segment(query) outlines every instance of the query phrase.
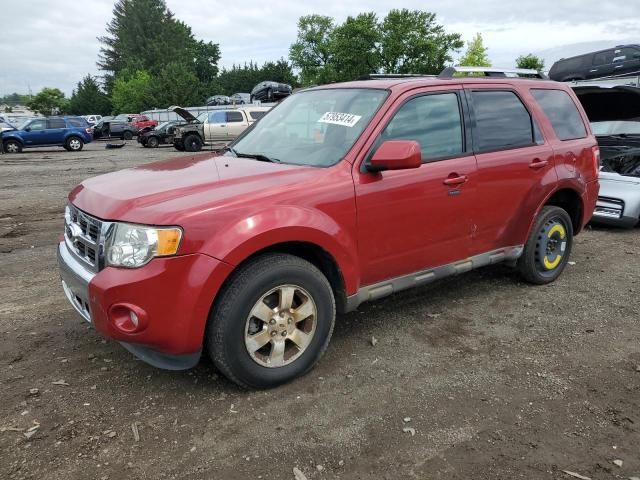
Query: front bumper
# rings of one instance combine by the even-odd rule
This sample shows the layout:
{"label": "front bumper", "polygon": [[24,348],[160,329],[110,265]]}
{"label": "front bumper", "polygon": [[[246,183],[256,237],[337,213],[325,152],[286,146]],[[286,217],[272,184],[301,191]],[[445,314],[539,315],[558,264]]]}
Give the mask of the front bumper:
{"label": "front bumper", "polygon": [[[222,284],[232,270],[231,266],[206,255],[196,254],[154,259],[144,267],[133,269],[107,267],[97,273],[90,272],[71,255],[65,243],[61,242],[58,247],[58,261],[65,294],[76,311],[104,336],[117,341],[139,358],[156,367],[173,370],[190,368],[199,362],[203,343],[204,332],[213,300]],[[144,321],[138,330],[130,331],[122,328],[117,321],[114,308],[131,305]]]}

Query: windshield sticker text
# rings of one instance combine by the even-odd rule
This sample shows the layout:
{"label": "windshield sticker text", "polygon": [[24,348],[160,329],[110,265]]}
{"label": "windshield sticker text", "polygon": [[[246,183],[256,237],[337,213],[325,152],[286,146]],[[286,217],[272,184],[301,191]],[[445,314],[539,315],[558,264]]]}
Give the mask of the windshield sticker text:
{"label": "windshield sticker text", "polygon": [[352,127],[362,118],[361,116],[347,113],[333,112],[325,112],[322,116],[318,121],[319,123],[323,123],[339,125],[348,127]]}

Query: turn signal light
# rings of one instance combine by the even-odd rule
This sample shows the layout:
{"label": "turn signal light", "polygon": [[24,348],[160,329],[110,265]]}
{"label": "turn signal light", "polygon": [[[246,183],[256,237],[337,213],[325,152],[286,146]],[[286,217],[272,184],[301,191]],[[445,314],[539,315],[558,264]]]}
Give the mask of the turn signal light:
{"label": "turn signal light", "polygon": [[600,166],[600,150],[598,146],[593,146],[592,149],[593,161],[594,175],[598,177]]}
{"label": "turn signal light", "polygon": [[182,233],[180,229],[158,229],[157,232],[158,236],[157,251],[157,256],[165,256],[172,255],[176,254],[180,241]]}

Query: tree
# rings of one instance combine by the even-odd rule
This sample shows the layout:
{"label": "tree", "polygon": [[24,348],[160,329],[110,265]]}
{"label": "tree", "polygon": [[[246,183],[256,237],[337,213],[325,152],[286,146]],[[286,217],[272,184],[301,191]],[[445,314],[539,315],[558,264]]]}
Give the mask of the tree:
{"label": "tree", "polygon": [[62,113],[64,112],[67,105],[67,101],[63,92],[56,88],[51,88],[45,87],[29,101],[28,101],[26,106],[30,109],[42,115],[52,115]]}
{"label": "tree", "polygon": [[335,77],[336,81],[346,81],[353,80],[368,74],[378,72],[381,64],[381,59],[379,47],[381,36],[376,13],[362,13],[354,17],[349,16],[342,25],[337,26],[331,34],[331,48],[333,52]]}
{"label": "tree", "polygon": [[193,68],[189,65],[179,62],[171,62],[166,64],[160,72],[154,77],[151,89],[153,101],[153,107],[165,108],[171,105],[191,106],[202,103],[203,97],[207,96],[199,81]]}
{"label": "tree", "polygon": [[154,101],[152,93],[152,82],[150,74],[144,70],[137,70],[133,72],[125,69],[115,77],[113,86],[112,101],[114,113],[137,113],[153,107]]}
{"label": "tree", "polygon": [[381,27],[381,42],[382,68],[385,73],[411,73],[438,74],[445,68],[446,64],[452,62],[451,52],[458,50],[464,45],[459,34],[455,33],[449,34],[445,32],[444,27],[436,22],[436,15],[430,12],[404,9],[400,10],[395,9],[390,11],[383,21]]}
{"label": "tree", "polygon": [[93,114],[108,115],[111,111],[111,103],[108,97],[100,88],[97,79],[88,74],[78,83],[76,88],[73,92],[68,105],[68,112],[72,114],[79,115]]}
{"label": "tree", "polygon": [[545,64],[544,60],[530,53],[527,55],[523,55],[519,56],[516,60],[516,67],[524,69],[532,69],[538,71],[543,71]]}
{"label": "tree", "polygon": [[300,17],[298,24],[297,41],[289,47],[289,57],[294,67],[300,69],[300,77],[302,85],[308,85],[318,83],[330,83],[334,78],[331,37],[335,27],[334,22],[331,17],[314,14]]}
{"label": "tree", "polygon": [[290,64],[283,58],[275,62],[266,62],[261,68],[253,62],[240,66],[233,65],[231,69],[223,69],[217,79],[211,86],[209,95],[220,94],[231,95],[235,93],[249,93],[256,84],[265,80],[269,80],[288,84],[293,86],[297,86],[297,81]]}
{"label": "tree", "polygon": [[487,54],[487,48],[484,46],[482,37],[480,33],[477,33],[473,40],[467,43],[467,50],[463,57],[459,61],[459,65],[464,66],[491,67],[491,63]]}
{"label": "tree", "polygon": [[196,41],[190,28],[184,23],[176,19],[163,0],[117,0],[113,10],[113,18],[107,25],[107,35],[99,38],[103,45],[100,50],[98,65],[105,73],[106,86],[109,93],[113,87],[114,80],[123,70],[136,71],[144,70],[152,76],[158,75],[168,60],[184,63],[194,69],[197,79],[202,82],[208,82],[217,75],[217,63],[220,57],[219,45],[210,42]]}
{"label": "tree", "polygon": [[300,70],[300,80],[303,85],[355,79],[368,73],[416,73],[437,74],[452,60],[451,53],[464,45],[459,34],[447,34],[443,26],[437,23],[435,13],[395,9],[390,11],[381,23],[373,12],[359,14],[355,17],[348,17],[341,25],[336,25],[331,17],[313,15],[301,17],[298,23],[297,41],[290,46],[290,59],[295,67]]}

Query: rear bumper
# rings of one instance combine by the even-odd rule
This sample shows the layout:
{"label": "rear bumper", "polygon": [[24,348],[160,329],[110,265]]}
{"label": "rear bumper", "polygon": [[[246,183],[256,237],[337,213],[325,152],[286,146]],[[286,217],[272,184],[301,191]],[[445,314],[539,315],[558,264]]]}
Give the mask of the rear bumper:
{"label": "rear bumper", "polygon": [[586,184],[586,188],[582,196],[583,210],[582,221],[580,227],[580,231],[590,221],[593,215],[596,205],[600,188],[601,187],[597,179]]}
{"label": "rear bumper", "polygon": [[[125,348],[146,362],[157,367],[168,369],[183,369],[192,367],[198,362],[202,349],[204,333],[212,302],[220,287],[231,271],[232,267],[209,256],[197,254],[155,259],[145,266],[137,269],[107,267],[97,273],[88,272],[81,264],[70,255],[65,244],[61,243],[58,248],[58,261],[65,292],[74,309],[104,336],[122,343]],[[139,317],[139,327],[135,330],[124,328],[118,318],[124,308],[131,308]]]}

